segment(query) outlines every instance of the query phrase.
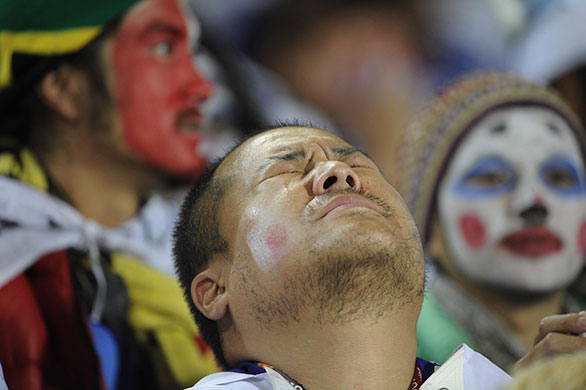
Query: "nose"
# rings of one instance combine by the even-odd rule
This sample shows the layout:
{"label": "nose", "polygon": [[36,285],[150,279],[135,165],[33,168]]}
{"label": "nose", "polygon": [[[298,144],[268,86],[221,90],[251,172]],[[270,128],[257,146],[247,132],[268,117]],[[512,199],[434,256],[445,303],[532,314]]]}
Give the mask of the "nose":
{"label": "nose", "polygon": [[361,189],[361,185],[360,180],[354,171],[346,163],[338,161],[328,161],[326,162],[321,162],[314,168],[316,172],[313,177],[312,190],[314,195],[320,195],[333,190],[352,189],[357,192]]}
{"label": "nose", "polygon": [[206,100],[212,95],[213,89],[211,82],[207,78],[203,76],[199,69],[192,65],[193,71],[188,84],[187,85],[188,94],[199,103]]}
{"label": "nose", "polygon": [[534,203],[520,212],[519,215],[523,221],[525,225],[539,225],[544,224],[548,214],[547,208],[541,203],[534,202]]}

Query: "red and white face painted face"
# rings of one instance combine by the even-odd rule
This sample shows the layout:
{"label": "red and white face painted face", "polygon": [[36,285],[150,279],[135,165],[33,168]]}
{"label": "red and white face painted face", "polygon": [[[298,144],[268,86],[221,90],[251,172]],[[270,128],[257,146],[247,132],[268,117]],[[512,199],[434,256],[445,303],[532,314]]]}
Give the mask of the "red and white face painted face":
{"label": "red and white face painted face", "polygon": [[[115,93],[121,117],[125,142],[143,161],[176,175],[195,177],[204,169],[207,160],[195,151],[201,136],[198,132],[202,120],[199,108],[200,103],[211,95],[211,86],[193,66],[190,39],[184,17],[176,0],[143,0],[129,11],[113,41],[112,61],[114,69]],[[199,29],[195,24],[194,31]]]}
{"label": "red and white face painted face", "polygon": [[567,285],[576,277],[582,266],[584,257],[586,209],[586,185],[584,177],[584,163],[576,139],[565,121],[553,111],[538,107],[516,107],[495,111],[480,121],[457,149],[439,191],[439,214],[441,227],[453,262],[466,277],[483,284],[530,292],[542,292],[553,291]]}

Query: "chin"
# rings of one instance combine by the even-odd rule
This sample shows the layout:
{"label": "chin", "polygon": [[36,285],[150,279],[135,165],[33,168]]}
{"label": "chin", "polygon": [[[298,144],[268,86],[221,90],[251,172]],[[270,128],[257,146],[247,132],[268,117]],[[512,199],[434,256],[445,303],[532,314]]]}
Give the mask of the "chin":
{"label": "chin", "polygon": [[544,277],[530,278],[524,277],[503,279],[505,278],[494,278],[489,280],[485,279],[475,281],[479,284],[483,285],[489,289],[498,293],[510,301],[516,301],[525,302],[543,299],[567,288],[575,278],[574,275],[561,275],[553,278],[548,276]]}

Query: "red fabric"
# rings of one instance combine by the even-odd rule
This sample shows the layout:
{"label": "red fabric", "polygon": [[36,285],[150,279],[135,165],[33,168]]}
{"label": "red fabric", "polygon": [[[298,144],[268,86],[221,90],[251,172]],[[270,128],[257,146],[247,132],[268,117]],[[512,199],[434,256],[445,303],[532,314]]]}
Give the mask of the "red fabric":
{"label": "red fabric", "polygon": [[0,289],[0,339],[0,360],[4,371],[6,382],[11,390],[26,389],[34,390],[42,389],[43,379],[44,355],[47,344],[47,334],[34,292],[28,278],[22,273]]}
{"label": "red fabric", "polygon": [[81,311],[76,298],[66,251],[62,250],[43,257],[24,274],[20,275],[0,290],[0,357],[6,376],[7,384],[11,390],[25,389],[29,390],[46,389],[103,389],[103,382],[101,378],[99,360],[94,349],[88,324]]}

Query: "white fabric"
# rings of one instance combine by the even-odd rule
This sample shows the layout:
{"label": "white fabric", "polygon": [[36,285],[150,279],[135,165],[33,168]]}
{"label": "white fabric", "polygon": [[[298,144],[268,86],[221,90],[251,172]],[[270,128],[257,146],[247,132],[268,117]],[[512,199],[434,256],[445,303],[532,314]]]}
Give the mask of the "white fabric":
{"label": "white fabric", "polygon": [[510,381],[510,376],[482,355],[474,351],[466,345],[462,344],[439,369],[427,379],[421,387],[421,390],[434,390],[443,388],[453,390],[497,390],[504,389],[506,384]]}
{"label": "white fabric", "polygon": [[7,384],[6,384],[2,368],[1,363],[0,366],[0,390],[8,390]]}
{"label": "white fabric", "polygon": [[221,372],[219,373],[212,374],[202,379],[189,389],[214,390],[224,389],[245,390],[273,390],[272,384],[268,373],[264,373],[255,375],[231,372]]}
{"label": "white fabric", "polygon": [[[510,376],[483,356],[470,348],[463,343],[441,367],[434,372],[422,385],[421,390],[434,390],[442,388],[453,390],[502,390],[510,380]],[[274,370],[268,369],[266,373],[256,375],[228,372],[224,372],[213,374],[204,378],[187,390],[221,390],[225,389],[244,390],[297,390]]]}
{"label": "white fabric", "polygon": [[42,256],[63,248],[74,248],[88,251],[94,274],[98,284],[98,294],[92,313],[92,319],[99,321],[105,299],[105,281],[99,260],[99,248],[131,254],[144,261],[153,268],[170,275],[174,275],[172,260],[171,234],[178,210],[178,204],[169,201],[158,195],[151,197],[136,218],[116,228],[107,228],[100,225],[95,221],[85,218],[72,206],[52,196],[33,187],[6,177],[0,177],[0,287],[25,270]]}

